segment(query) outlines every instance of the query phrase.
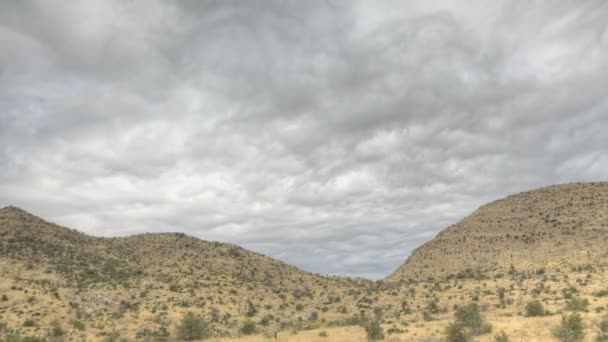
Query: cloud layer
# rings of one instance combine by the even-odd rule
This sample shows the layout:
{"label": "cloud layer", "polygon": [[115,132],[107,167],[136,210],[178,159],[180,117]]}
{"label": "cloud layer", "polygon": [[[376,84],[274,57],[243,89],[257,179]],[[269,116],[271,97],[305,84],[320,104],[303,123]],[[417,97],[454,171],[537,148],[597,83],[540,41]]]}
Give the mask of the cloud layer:
{"label": "cloud layer", "polygon": [[407,257],[411,250],[483,203],[508,194],[553,183],[604,180],[608,172],[608,5],[603,1],[569,1],[493,2],[491,7],[484,1],[435,2],[431,1],[360,2],[342,1],[91,1],[71,3],[38,0],[0,3],[0,205],[16,205],[53,221],[96,235],[123,235],[152,231],[182,231],[203,239],[232,242],[314,272],[377,278],[387,275]]}

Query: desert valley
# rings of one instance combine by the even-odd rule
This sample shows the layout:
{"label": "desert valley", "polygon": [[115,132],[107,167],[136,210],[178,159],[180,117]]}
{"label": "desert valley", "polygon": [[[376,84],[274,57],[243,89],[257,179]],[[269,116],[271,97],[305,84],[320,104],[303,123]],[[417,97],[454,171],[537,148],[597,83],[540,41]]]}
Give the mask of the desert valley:
{"label": "desert valley", "polygon": [[234,245],[200,240],[180,233],[145,234],[118,238],[93,237],[46,221],[16,207],[0,208],[0,341],[170,341],[185,340],[234,341],[449,341],[608,341],[608,182],[555,185],[512,195],[481,206],[477,211],[441,231],[435,238],[416,249],[398,269],[381,281],[310,274],[284,263]]}

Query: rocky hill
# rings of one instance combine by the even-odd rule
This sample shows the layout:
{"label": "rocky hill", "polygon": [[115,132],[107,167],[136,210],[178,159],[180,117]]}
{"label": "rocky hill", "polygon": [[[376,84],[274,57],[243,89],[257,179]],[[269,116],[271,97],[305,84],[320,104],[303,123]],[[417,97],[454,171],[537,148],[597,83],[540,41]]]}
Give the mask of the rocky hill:
{"label": "rocky hill", "polygon": [[[177,319],[190,310],[200,314],[211,323],[214,335],[231,335],[237,333],[243,323],[250,319],[262,323],[258,329],[270,331],[296,324],[300,321],[313,322],[321,319],[338,321],[349,316],[355,309],[357,295],[372,282],[364,280],[322,276],[305,272],[284,263],[230,244],[204,241],[178,233],[146,234],[120,238],[104,238],[94,237],[50,223],[15,207],[0,208],[0,294],[6,295],[8,300],[0,302],[0,314],[11,331],[28,335],[40,333],[56,318],[66,327],[74,321],[81,321],[98,329],[88,328],[87,334],[107,334],[109,329],[117,329],[127,336],[168,334],[175,326]],[[29,319],[37,321],[36,326],[24,328],[23,322]]]}
{"label": "rocky hill", "polygon": [[485,205],[461,221],[440,232],[435,238],[416,249],[402,266],[385,280],[392,281],[426,280],[430,278],[458,278],[473,277],[481,273],[501,274],[517,271],[537,271],[565,269],[590,265],[602,266],[608,262],[608,182],[595,183],[577,183],[552,186],[512,195]]}

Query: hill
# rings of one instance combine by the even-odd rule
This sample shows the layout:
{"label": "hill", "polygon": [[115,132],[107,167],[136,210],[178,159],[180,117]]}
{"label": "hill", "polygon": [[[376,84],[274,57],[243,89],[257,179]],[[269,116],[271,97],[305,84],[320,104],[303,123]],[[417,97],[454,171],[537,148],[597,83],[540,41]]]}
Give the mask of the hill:
{"label": "hill", "polygon": [[[244,322],[252,318],[261,323],[256,330],[268,332],[295,325],[300,321],[313,322],[319,319],[339,321],[348,317],[344,312],[352,312],[356,301],[349,297],[373,283],[365,280],[322,276],[305,272],[284,263],[230,244],[204,241],[178,233],[146,234],[117,238],[93,237],[46,221],[15,207],[0,208],[0,293],[7,296],[8,300],[0,304],[0,312],[11,331],[30,335],[44,332],[54,319],[67,327],[75,321],[86,322],[89,327],[86,335],[105,336],[111,330],[121,331],[126,336],[167,334],[174,329],[178,318],[190,310],[201,315],[211,323],[213,334],[219,336],[236,334]],[[23,327],[23,322],[29,319],[37,321],[35,327]]]}
{"label": "hill", "polygon": [[415,249],[405,263],[385,280],[390,281],[404,281],[448,277],[472,277],[483,272],[497,274],[518,271],[533,271],[565,269],[590,265],[605,265],[608,261],[608,251],[605,247],[608,243],[608,182],[595,183],[578,183],[551,186],[506,197],[483,206],[466,218],[442,231],[432,240]]}
{"label": "hill", "polygon": [[[406,263],[384,281],[329,277],[308,273],[281,262],[230,244],[204,241],[178,233],[148,234],[117,238],[98,238],[53,224],[15,207],[0,209],[0,341],[22,342],[83,340],[92,341],[180,341],[179,326],[191,312],[205,321],[212,341],[272,341],[277,331],[279,341],[366,341],[368,337],[365,327],[377,325],[388,341],[428,342],[449,341],[447,332],[461,325],[453,324],[462,308],[474,308],[484,329],[466,330],[468,340],[483,342],[496,341],[493,334],[503,332],[516,341],[541,342],[555,340],[554,333],[561,323],[562,315],[579,315],[587,335],[583,341],[608,340],[608,333],[597,330],[602,326],[608,327],[608,260],[605,247],[608,240],[608,183],[581,183],[553,186],[513,195],[486,205],[414,251]],[[540,310],[530,315],[530,303]]]}

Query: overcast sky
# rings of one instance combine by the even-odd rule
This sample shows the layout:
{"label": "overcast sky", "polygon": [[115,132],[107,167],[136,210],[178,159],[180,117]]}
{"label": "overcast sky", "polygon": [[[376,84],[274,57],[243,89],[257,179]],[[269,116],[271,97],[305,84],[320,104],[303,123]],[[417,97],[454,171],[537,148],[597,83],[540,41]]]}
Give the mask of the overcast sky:
{"label": "overcast sky", "polygon": [[0,206],[15,205],[51,221],[102,237],[147,232],[180,231],[204,239],[235,243],[313,272],[379,278],[388,275],[419,245],[483,204],[506,195],[554,183],[605,180],[608,173],[608,1],[337,1],[150,1],[146,0],[40,1],[1,1],[0,6]]}

